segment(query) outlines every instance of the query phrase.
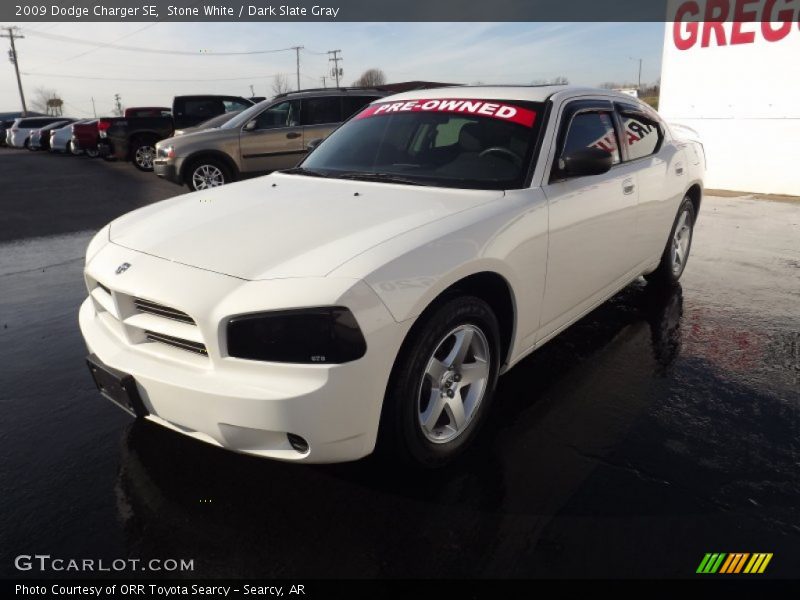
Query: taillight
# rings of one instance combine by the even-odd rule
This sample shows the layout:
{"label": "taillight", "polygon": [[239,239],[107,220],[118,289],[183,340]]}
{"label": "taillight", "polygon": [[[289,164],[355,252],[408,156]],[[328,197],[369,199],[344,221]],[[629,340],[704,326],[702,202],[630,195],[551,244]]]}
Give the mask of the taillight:
{"label": "taillight", "polygon": [[97,125],[98,131],[105,131],[110,127],[112,123],[110,120],[104,119],[100,119]]}

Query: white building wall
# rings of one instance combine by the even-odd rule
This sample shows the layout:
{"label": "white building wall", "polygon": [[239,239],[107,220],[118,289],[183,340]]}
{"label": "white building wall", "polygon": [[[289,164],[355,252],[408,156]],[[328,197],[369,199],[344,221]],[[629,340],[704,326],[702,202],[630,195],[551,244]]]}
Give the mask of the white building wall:
{"label": "white building wall", "polygon": [[800,195],[800,20],[800,0],[731,0],[727,2],[730,18],[735,18],[736,10],[754,11],[760,20],[762,10],[768,10],[772,22],[674,23],[682,11],[692,11],[693,5],[698,6],[701,19],[705,14],[706,0],[670,0],[665,34],[659,111],[667,121],[686,125],[698,131],[705,147],[708,164],[706,186],[712,188],[752,192]]}

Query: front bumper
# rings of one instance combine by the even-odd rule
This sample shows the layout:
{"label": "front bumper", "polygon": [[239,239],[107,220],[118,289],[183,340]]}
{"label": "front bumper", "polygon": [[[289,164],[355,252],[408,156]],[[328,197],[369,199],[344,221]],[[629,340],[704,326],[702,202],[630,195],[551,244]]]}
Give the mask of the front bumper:
{"label": "front bumper", "polygon": [[157,176],[179,185],[184,185],[180,178],[178,165],[174,162],[170,162],[164,158],[156,158],[154,161],[154,171]]}
{"label": "front bumper", "polygon": [[[353,280],[280,280],[247,282],[160,259],[108,244],[88,264],[85,275],[90,289],[99,282],[111,289],[116,317],[97,303],[97,292],[82,304],[78,320],[89,351],[111,368],[133,375],[150,420],[205,442],[247,454],[290,461],[323,463],[357,460],[374,450],[385,387],[397,352],[410,324],[395,322],[373,291],[364,283]],[[362,359],[341,365],[283,364],[234,359],[225,355],[224,340],[220,340],[228,315],[300,306],[315,288],[320,290],[312,304],[344,304],[353,311],[367,340],[368,352]],[[143,315],[128,314],[134,294],[183,310],[194,317],[208,349],[208,356],[198,356],[186,351],[137,337],[135,320]],[[299,452],[290,445],[287,434],[299,435],[309,443],[308,452]],[[124,261],[134,265],[118,279],[113,270]]]}

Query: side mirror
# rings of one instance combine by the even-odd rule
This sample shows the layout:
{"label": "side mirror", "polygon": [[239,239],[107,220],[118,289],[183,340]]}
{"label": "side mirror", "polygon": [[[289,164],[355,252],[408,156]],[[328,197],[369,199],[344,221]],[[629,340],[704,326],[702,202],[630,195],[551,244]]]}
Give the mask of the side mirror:
{"label": "side mirror", "polygon": [[613,158],[611,153],[605,150],[594,147],[587,147],[569,153],[561,157],[558,164],[559,170],[561,174],[567,177],[576,177],[602,174],[608,172],[611,168],[613,164]]}
{"label": "side mirror", "polygon": [[307,151],[310,153],[314,150],[322,143],[323,139],[324,138],[316,138],[311,140],[310,140],[306,146]]}
{"label": "side mirror", "polygon": [[243,128],[244,131],[251,132],[255,130],[256,130],[257,125],[257,121],[254,119],[245,124]]}

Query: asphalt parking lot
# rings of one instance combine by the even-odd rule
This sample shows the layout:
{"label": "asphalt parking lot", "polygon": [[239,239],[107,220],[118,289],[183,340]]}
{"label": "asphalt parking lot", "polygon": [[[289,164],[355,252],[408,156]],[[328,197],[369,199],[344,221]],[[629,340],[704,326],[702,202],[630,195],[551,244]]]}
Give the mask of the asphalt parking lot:
{"label": "asphalt parking lot", "polygon": [[136,207],[186,191],[126,165],[0,148],[0,447],[1,574],[14,577],[13,557],[22,553],[94,558],[194,558],[194,577],[691,577],[706,552],[774,552],[766,577],[797,577],[800,533],[800,202],[707,197],[702,208],[691,257],[681,287],[663,292],[636,282],[502,378],[495,410],[476,447],[450,469],[434,472],[396,472],[373,459],[337,466],[298,466],[260,460],[219,450],[146,423],[136,423],[97,394],[84,364],[85,349],[77,327],[77,310],[86,293],[81,274],[84,248],[94,231],[110,219]]}

